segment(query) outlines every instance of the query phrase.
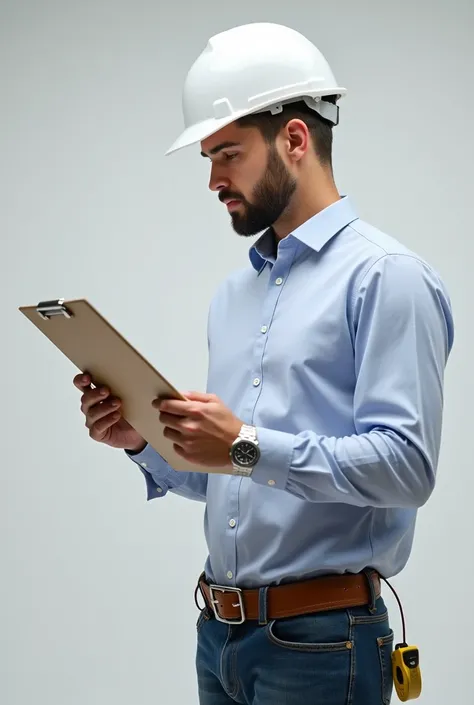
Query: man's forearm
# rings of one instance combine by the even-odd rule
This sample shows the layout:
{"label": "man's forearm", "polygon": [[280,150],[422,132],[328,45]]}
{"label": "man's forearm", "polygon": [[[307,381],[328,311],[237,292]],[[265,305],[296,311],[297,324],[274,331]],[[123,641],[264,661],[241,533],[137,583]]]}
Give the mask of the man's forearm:
{"label": "man's forearm", "polygon": [[390,430],[375,430],[369,433],[341,438],[323,437],[309,431],[296,435],[259,428],[258,433],[261,457],[252,474],[253,481],[287,491],[308,501],[342,503],[358,506],[387,507],[420,507],[427,501],[433,489],[435,481],[435,468],[413,444]]}

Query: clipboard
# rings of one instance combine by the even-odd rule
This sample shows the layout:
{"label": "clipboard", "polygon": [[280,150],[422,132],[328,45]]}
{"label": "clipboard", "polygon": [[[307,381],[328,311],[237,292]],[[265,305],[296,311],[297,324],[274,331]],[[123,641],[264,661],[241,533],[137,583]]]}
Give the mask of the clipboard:
{"label": "clipboard", "polygon": [[111,393],[122,400],[121,414],[139,434],[176,470],[206,472],[204,466],[195,466],[181,458],[174,450],[172,441],[163,436],[163,426],[159,420],[159,412],[150,406],[157,397],[185,400],[183,395],[161,374],[85,299],[41,301],[37,306],[24,306],[18,308],[80,371],[90,374],[95,386],[104,385],[110,389]]}

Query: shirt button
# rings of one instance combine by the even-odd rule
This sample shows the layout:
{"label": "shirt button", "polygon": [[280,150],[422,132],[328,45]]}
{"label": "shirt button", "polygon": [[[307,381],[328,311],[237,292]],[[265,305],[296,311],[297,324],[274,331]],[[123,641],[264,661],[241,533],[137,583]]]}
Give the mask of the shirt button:
{"label": "shirt button", "polygon": [[268,480],[268,485],[273,486],[275,485],[275,480],[270,479],[272,480]]}
{"label": "shirt button", "polygon": [[266,325],[262,326],[260,330],[262,334],[263,333],[266,333],[268,329]]}
{"label": "shirt button", "polygon": [[140,465],[142,466],[140,467],[147,468],[147,464],[146,462],[142,462]]}
{"label": "shirt button", "polygon": [[226,573],[228,579],[232,579],[233,578],[233,574],[232,571],[228,571],[227,574]]}
{"label": "shirt button", "polygon": [[231,519],[229,522],[229,526],[232,528],[234,528],[236,525],[236,521],[235,519]]}
{"label": "shirt button", "polygon": [[279,277],[275,280],[275,284],[279,286],[280,285],[283,283],[283,279],[280,277]]}
{"label": "shirt button", "polygon": [[162,493],[163,491],[161,487],[157,487],[156,490],[158,493]]}
{"label": "shirt button", "polygon": [[253,381],[253,385],[255,386],[259,386],[260,384],[260,380],[259,378],[255,378]]}

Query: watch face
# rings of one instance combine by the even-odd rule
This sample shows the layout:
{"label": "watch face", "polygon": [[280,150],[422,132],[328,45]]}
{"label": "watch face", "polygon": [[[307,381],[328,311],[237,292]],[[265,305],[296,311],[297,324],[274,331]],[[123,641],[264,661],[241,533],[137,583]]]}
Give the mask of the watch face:
{"label": "watch face", "polygon": [[258,447],[252,443],[247,441],[241,441],[234,447],[232,455],[235,463],[240,466],[246,467],[253,466],[257,462],[259,455]]}

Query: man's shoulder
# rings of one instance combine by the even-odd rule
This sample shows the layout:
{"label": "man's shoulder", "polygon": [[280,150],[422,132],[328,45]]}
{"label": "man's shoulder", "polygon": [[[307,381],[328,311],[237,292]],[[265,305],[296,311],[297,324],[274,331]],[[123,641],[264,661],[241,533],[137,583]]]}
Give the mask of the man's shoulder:
{"label": "man's shoulder", "polygon": [[419,254],[414,251],[398,239],[368,222],[358,218],[346,227],[345,232],[346,237],[360,253],[363,256],[375,259],[388,255],[407,255],[423,261]]}
{"label": "man's shoulder", "polygon": [[435,283],[443,286],[439,272],[420,252],[415,251],[395,237],[365,221],[359,219],[348,225],[340,242],[341,248],[349,248],[352,255],[352,273],[348,275],[354,284],[358,284],[370,274],[375,277],[388,272],[393,280],[399,279],[402,284],[405,277],[409,283],[411,276],[417,276],[427,277]]}

